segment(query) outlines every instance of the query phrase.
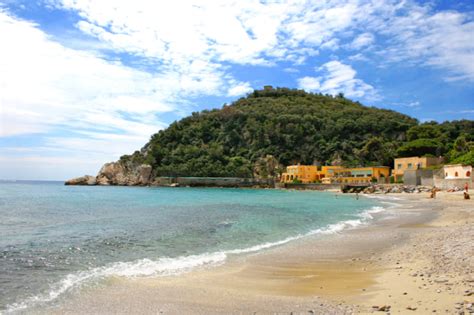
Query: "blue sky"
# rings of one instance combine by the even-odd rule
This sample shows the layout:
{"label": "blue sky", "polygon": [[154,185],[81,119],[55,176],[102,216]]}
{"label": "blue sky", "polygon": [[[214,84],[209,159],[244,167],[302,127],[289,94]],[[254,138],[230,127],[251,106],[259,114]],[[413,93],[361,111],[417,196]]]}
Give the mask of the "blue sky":
{"label": "blue sky", "polygon": [[388,0],[280,1],[153,1],[137,0],[133,1],[53,0],[23,1],[0,0],[0,179],[64,179],[85,174],[96,174],[101,165],[142,147],[152,134],[193,111],[219,107],[265,85],[282,86],[332,94],[343,92],[347,97],[367,105],[397,110],[422,120],[474,119],[474,4],[470,1],[392,1]]}

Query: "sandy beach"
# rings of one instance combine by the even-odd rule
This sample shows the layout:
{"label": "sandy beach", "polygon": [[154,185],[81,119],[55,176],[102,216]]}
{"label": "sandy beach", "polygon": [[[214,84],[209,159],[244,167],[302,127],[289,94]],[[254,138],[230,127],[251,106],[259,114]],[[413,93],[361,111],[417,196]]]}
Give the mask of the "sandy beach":
{"label": "sandy beach", "polygon": [[374,215],[374,223],[365,227],[346,231],[334,235],[309,237],[251,255],[231,257],[223,265],[200,269],[178,276],[132,279],[114,278],[99,286],[86,288],[53,307],[34,310],[37,313],[74,314],[110,314],[114,313],[167,314],[337,314],[367,313],[474,314],[474,200],[462,200],[462,193],[438,193],[437,200],[428,199],[428,194],[416,194],[394,194],[382,198],[396,198],[397,207],[391,209],[386,213]]}

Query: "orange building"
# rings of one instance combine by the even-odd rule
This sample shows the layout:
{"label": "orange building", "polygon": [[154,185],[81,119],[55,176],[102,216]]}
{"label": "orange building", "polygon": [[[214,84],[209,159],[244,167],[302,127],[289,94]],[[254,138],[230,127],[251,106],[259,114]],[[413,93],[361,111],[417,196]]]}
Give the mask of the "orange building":
{"label": "orange building", "polygon": [[394,168],[392,174],[396,182],[403,179],[404,172],[407,170],[412,170],[423,169],[427,167],[439,165],[439,164],[443,163],[443,158],[433,157],[406,157],[404,158],[398,158],[394,159]]}
{"label": "orange building", "polygon": [[311,165],[293,165],[287,167],[286,172],[282,174],[281,182],[286,183],[291,183],[295,181],[299,181],[302,183],[307,183],[322,182],[323,184],[340,183],[369,183],[375,179],[377,182],[388,182],[390,174],[390,168],[385,166],[350,168],[345,168],[341,166],[322,166],[319,170],[317,166]]}
{"label": "orange building", "polygon": [[310,183],[315,182],[319,180],[319,176],[317,166],[311,165],[301,165],[292,165],[287,167],[286,172],[282,174],[281,178],[281,182],[286,183],[291,183],[295,181],[295,180],[300,181],[303,183]]}

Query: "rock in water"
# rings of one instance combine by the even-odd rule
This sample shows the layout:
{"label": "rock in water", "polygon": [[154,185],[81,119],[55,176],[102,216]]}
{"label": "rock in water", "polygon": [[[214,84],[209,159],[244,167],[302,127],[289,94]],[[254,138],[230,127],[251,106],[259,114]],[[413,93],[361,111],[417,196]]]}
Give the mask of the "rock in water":
{"label": "rock in water", "polygon": [[88,175],[85,175],[85,176],[74,178],[66,181],[65,184],[66,185],[95,185],[97,184],[96,177]]}
{"label": "rock in water", "polygon": [[102,185],[125,185],[129,186],[144,185],[148,185],[150,182],[152,167],[146,164],[138,164],[131,162],[125,162],[120,161],[116,162],[107,163],[102,167],[97,176],[97,184]]}

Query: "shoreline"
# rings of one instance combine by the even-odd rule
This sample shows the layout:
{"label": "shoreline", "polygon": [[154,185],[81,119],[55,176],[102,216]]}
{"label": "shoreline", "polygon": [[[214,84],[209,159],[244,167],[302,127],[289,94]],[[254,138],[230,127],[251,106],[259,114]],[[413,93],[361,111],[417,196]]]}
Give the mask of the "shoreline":
{"label": "shoreline", "polygon": [[[474,202],[461,200],[459,193],[440,193],[437,200],[429,200],[425,194],[396,194],[400,207],[393,211],[393,217],[385,218],[368,226],[323,238],[311,236],[260,252],[230,258],[225,264],[207,269],[203,268],[175,277],[127,279],[119,278],[108,279],[106,284],[84,289],[80,294],[69,298],[58,305],[43,310],[37,309],[36,313],[153,313],[162,312],[166,314],[189,313],[291,313],[370,313],[377,309],[371,306],[390,307],[391,312],[406,313],[416,309],[416,313],[451,312],[468,307],[473,301],[474,295],[465,296],[467,290],[474,291],[472,258],[468,257],[472,249],[473,230],[470,226],[474,221]],[[449,251],[453,247],[460,251],[451,258],[439,251]],[[458,245],[459,239],[467,241]],[[438,260],[444,263],[437,266]]]}

